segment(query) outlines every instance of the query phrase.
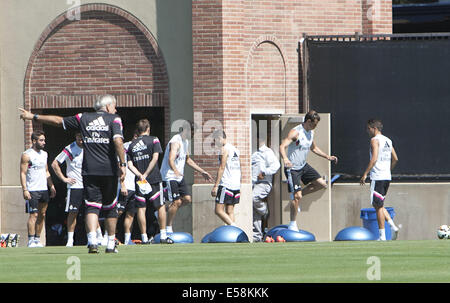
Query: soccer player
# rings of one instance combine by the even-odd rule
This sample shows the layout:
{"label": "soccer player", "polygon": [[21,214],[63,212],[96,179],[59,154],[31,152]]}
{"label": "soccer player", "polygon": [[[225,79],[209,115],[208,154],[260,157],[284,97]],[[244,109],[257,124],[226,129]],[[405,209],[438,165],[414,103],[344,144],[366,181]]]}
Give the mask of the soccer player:
{"label": "soccer player", "polygon": [[394,232],[392,235],[392,240],[397,240],[399,229],[395,224],[390,216],[388,211],[384,208],[384,202],[391,180],[391,172],[398,162],[398,157],[390,139],[382,134],[383,125],[381,120],[371,119],[367,123],[367,132],[370,138],[370,161],[360,180],[360,184],[363,186],[368,175],[370,172],[371,186],[370,190],[371,200],[371,205],[375,208],[377,216],[377,220],[379,227],[379,241],[386,241],[385,230],[385,220],[389,223]]}
{"label": "soccer player", "polygon": [[[127,153],[128,165],[130,169],[136,176],[136,206],[138,209],[138,215],[139,225],[141,232],[142,243],[147,244],[148,238],[146,228],[146,211],[147,203],[151,203],[158,213],[158,220],[160,228],[160,243],[169,244],[173,244],[173,240],[167,236],[166,229],[166,209],[164,203],[164,198],[161,174],[159,169],[158,162],[159,154],[163,152],[158,138],[150,135],[150,122],[146,119],[142,119],[138,121],[137,126],[139,137],[133,140],[130,145]],[[142,182],[146,183],[148,190],[141,187]]]}
{"label": "soccer player", "polygon": [[[130,170],[127,164],[127,171],[125,179],[121,184],[121,186],[118,201],[118,214],[119,218],[125,212],[125,216],[123,224],[124,228],[124,245],[132,245],[131,237],[131,233],[134,217],[136,213],[135,198],[135,174]],[[132,141],[124,142],[125,153],[127,153],[130,145]],[[133,136],[133,140],[139,136],[136,130]]]}
{"label": "soccer player", "polygon": [[[81,173],[83,158],[83,140],[80,132],[75,133],[75,141],[65,147],[57,156],[54,160],[51,165],[58,178],[63,182],[67,184],[66,206],[65,210],[68,214],[67,219],[68,238],[66,246],[69,247],[73,247],[74,241],[74,233],[78,214],[83,204],[83,181]],[[102,232],[100,226],[98,226],[96,231],[99,242],[101,244]],[[66,164],[66,177],[59,166],[65,162]]]}
{"label": "soccer player", "polygon": [[[327,187],[327,183],[314,168],[309,165],[306,161],[307,155],[310,150],[317,155],[331,161],[337,163],[338,159],[336,156],[330,156],[323,152],[314,142],[314,131],[320,120],[319,114],[315,111],[311,110],[304,116],[304,122],[291,129],[286,138],[283,139],[280,148],[280,153],[283,159],[285,173],[288,183],[288,190],[290,194],[290,221],[288,228],[295,231],[299,231],[296,221],[297,214],[300,209],[300,202],[303,196]],[[302,189],[300,182],[301,180],[306,187]]]}
{"label": "soccer player", "polygon": [[241,171],[241,159],[239,150],[231,144],[227,142],[227,138],[224,131],[216,131],[213,135],[215,140],[215,144],[220,147],[219,160],[219,166],[216,181],[210,194],[215,198],[215,214],[226,224],[235,226],[234,206],[239,203],[240,199]]}
{"label": "soccer player", "polygon": [[[116,114],[116,98],[111,95],[102,95],[96,101],[94,105],[95,112],[87,112],[68,117],[63,117],[51,115],[37,115],[20,108],[21,112],[20,118],[24,120],[32,120],[54,126],[61,126],[66,130],[79,130],[83,137],[84,151],[82,169],[83,182],[86,211],[86,227],[88,234],[88,241],[89,253],[98,253],[96,232],[100,210],[104,209],[106,229],[109,235],[105,253],[116,253],[115,229],[117,221],[118,176],[120,173],[120,182],[124,180],[126,173],[125,155],[123,145],[122,122],[120,117]],[[121,160],[118,166],[117,156]]]}
{"label": "soccer player", "polygon": [[[37,130],[33,132],[31,138],[33,146],[22,153],[20,167],[20,179],[23,192],[23,196],[26,202],[26,212],[30,214],[27,222],[28,236],[28,247],[44,247],[40,241],[40,237],[45,221],[45,217],[49,199],[55,197],[56,191],[49,172],[47,162],[48,154],[43,150],[45,146],[45,132]],[[50,187],[50,197],[48,190]]]}
{"label": "soccer player", "polygon": [[196,171],[200,172],[205,179],[210,182],[214,182],[210,174],[197,165],[189,155],[189,145],[188,136],[193,137],[194,131],[194,123],[189,122],[180,128],[180,132],[172,137],[166,147],[161,167],[161,174],[163,181],[164,191],[165,197],[170,203],[167,216],[167,224],[166,229],[167,233],[173,233],[172,224],[178,209],[182,206],[191,203],[192,199],[184,178],[184,168],[186,163]]}
{"label": "soccer player", "polygon": [[263,237],[262,221],[266,219],[269,211],[266,203],[264,200],[270,193],[272,188],[273,176],[278,170],[280,168],[280,164],[273,151],[267,147],[263,138],[258,139],[259,145],[258,150],[253,153],[251,157],[252,171],[253,206],[253,238],[255,242],[261,242]]}

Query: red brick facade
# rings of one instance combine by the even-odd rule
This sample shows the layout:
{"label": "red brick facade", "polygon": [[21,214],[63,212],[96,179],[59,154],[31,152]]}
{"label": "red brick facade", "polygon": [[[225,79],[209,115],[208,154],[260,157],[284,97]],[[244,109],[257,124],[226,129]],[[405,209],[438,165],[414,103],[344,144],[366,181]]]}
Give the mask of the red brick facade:
{"label": "red brick facade", "polygon": [[[201,115],[203,123],[209,120],[217,120],[222,123],[231,143],[240,149],[244,162],[244,183],[250,183],[250,115],[256,111],[272,111],[289,114],[303,112],[304,107],[299,74],[298,43],[304,33],[312,35],[349,34],[357,32],[363,34],[392,33],[392,0],[283,0],[275,1],[253,0],[192,0],[193,97],[194,116]],[[145,26],[131,14],[117,7],[104,4],[87,4],[80,7],[81,19],[70,21],[65,14],[61,14],[48,26],[39,39],[30,58],[25,77],[25,108],[35,110],[48,108],[91,107],[96,96],[105,93],[117,95],[119,107],[152,106],[164,108],[166,139],[169,139],[169,84],[165,62],[155,39]],[[217,157],[203,154],[194,154],[194,159],[211,173],[217,170]],[[31,123],[27,121],[25,135],[27,147],[32,129]],[[203,138],[198,138],[194,144],[199,144],[211,133],[204,129]],[[205,181],[197,173],[194,178],[197,184]]]}
{"label": "red brick facade", "polygon": [[[216,119],[222,122],[230,141],[240,149],[244,162],[244,183],[250,183],[250,113],[264,109],[275,110],[288,114],[303,112],[302,95],[299,91],[298,60],[298,43],[303,34],[314,35],[351,34],[358,32],[362,34],[392,33],[391,0],[363,0],[359,1],[339,0],[281,0],[277,1],[211,0],[192,0],[193,40],[194,112],[202,113],[203,120]],[[203,155],[194,157],[198,163],[212,172],[217,170],[217,157]],[[200,175],[196,175],[195,183],[204,182]]]}
{"label": "red brick facade", "polygon": [[[91,108],[96,96],[107,93],[116,95],[119,107],[149,106],[154,107],[164,107],[167,139],[169,132],[169,111],[168,78],[164,59],[153,36],[134,16],[116,7],[100,4],[81,5],[81,20],[68,20],[66,14],[59,15],[46,29],[37,43],[28,64],[25,81],[25,107],[34,110],[49,108]],[[32,129],[31,123],[27,123],[25,135],[25,139],[28,147]]]}

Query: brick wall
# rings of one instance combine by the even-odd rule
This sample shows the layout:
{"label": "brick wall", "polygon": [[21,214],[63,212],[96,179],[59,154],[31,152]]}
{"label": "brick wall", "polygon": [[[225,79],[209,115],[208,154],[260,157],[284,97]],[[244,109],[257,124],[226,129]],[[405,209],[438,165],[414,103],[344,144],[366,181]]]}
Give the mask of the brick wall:
{"label": "brick wall", "polygon": [[[223,68],[222,14],[221,0],[213,0],[209,1],[192,1],[192,31],[193,61],[193,76],[194,118],[198,112],[202,118],[195,118],[196,123],[201,123],[203,127],[209,128],[205,122],[212,120],[223,121]],[[210,135],[213,129],[208,129],[209,133],[204,133],[204,136],[196,135],[194,139],[194,146],[201,146],[201,154],[198,147],[194,150],[193,159],[203,168],[215,175],[217,164],[217,156],[211,155],[205,150],[204,142],[208,142],[206,136]],[[204,179],[195,171],[194,180],[204,183]]]}
{"label": "brick wall", "polygon": [[[297,50],[299,41],[304,33],[311,35],[353,34],[357,32],[364,34],[392,33],[391,0],[286,0],[274,1],[254,0],[250,1],[238,0],[192,0],[193,23],[194,97],[194,112],[203,114],[204,121],[207,116],[222,121],[230,141],[240,149],[244,162],[244,183],[250,183],[250,116],[252,112],[268,109],[291,113],[303,112],[303,97],[299,86],[298,55]],[[197,156],[196,161],[212,172],[217,171],[217,161],[215,157]],[[203,179],[196,174],[195,183],[202,183]],[[204,133],[204,138],[210,134]]]}
{"label": "brick wall", "polygon": [[[169,133],[169,112],[168,79],[164,60],[153,37],[143,25],[131,15],[117,8],[106,5],[91,4],[82,6],[80,20],[69,21],[64,14],[56,18],[48,27],[41,36],[30,59],[25,80],[25,106],[35,111],[46,108],[86,108],[90,110],[97,96],[106,93],[116,95],[119,107],[144,106],[165,107],[166,139]],[[25,137],[28,147],[31,131],[31,124],[27,124]]]}

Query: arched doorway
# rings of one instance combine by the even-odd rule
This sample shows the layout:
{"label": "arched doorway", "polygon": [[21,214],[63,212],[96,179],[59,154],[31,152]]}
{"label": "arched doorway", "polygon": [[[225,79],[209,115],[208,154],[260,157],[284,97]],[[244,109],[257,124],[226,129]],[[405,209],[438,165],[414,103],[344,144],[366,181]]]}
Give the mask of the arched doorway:
{"label": "arched doorway", "polygon": [[[88,4],[80,6],[80,20],[69,20],[65,12],[54,19],[42,33],[29,59],[24,84],[25,108],[37,113],[67,116],[84,111],[90,111],[97,96],[106,93],[116,96],[118,104],[118,113],[123,119],[125,141],[130,140],[136,123],[140,118],[148,118],[152,125],[152,134],[158,136],[163,143],[169,136],[169,85],[165,62],[156,40],[147,28],[137,19],[125,10],[107,4]],[[30,146],[30,136],[33,129],[44,129],[47,133],[47,142],[46,149],[49,155],[49,167],[54,158],[64,146],[73,141],[73,134],[67,134],[60,129],[48,128],[36,123],[26,122],[25,127],[25,145]],[[54,174],[53,179],[59,193],[52,204],[54,208],[49,207],[47,215],[47,223],[52,224],[52,218],[58,220],[62,217],[60,204],[65,202],[65,186]]]}

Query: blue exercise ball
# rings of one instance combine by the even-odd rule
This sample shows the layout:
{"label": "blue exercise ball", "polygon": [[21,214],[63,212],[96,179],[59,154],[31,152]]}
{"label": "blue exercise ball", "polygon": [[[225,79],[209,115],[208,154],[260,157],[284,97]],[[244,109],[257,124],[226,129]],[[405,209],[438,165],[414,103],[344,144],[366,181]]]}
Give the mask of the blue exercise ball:
{"label": "blue exercise ball", "polygon": [[[173,243],[193,243],[194,241],[192,235],[188,233],[184,232],[174,232],[167,235],[175,242]],[[154,243],[160,243],[160,234],[156,234],[153,240]]]}
{"label": "blue exercise ball", "polygon": [[267,231],[266,236],[270,236],[270,237],[274,238],[275,234],[279,231],[283,229],[287,229],[288,227],[288,225],[279,225],[274,227]]}
{"label": "blue exercise ball", "polygon": [[211,232],[207,234],[202,238],[201,243],[209,243],[209,238],[212,233],[213,232]]}
{"label": "blue exercise ball", "polygon": [[368,229],[363,227],[357,226],[353,226],[342,229],[337,235],[336,234],[335,241],[366,241],[377,240],[376,236]]}
{"label": "blue exercise ball", "polygon": [[274,239],[279,236],[283,237],[286,242],[301,242],[316,241],[315,236],[311,233],[307,231],[301,230],[297,232],[297,231],[290,230],[286,228],[284,229],[279,229],[275,235],[274,234]]}
{"label": "blue exercise ball", "polygon": [[225,225],[227,226],[221,226],[217,228],[210,234],[209,239],[209,243],[226,243],[245,242],[249,242],[248,236],[246,234],[243,230],[235,226]]}

